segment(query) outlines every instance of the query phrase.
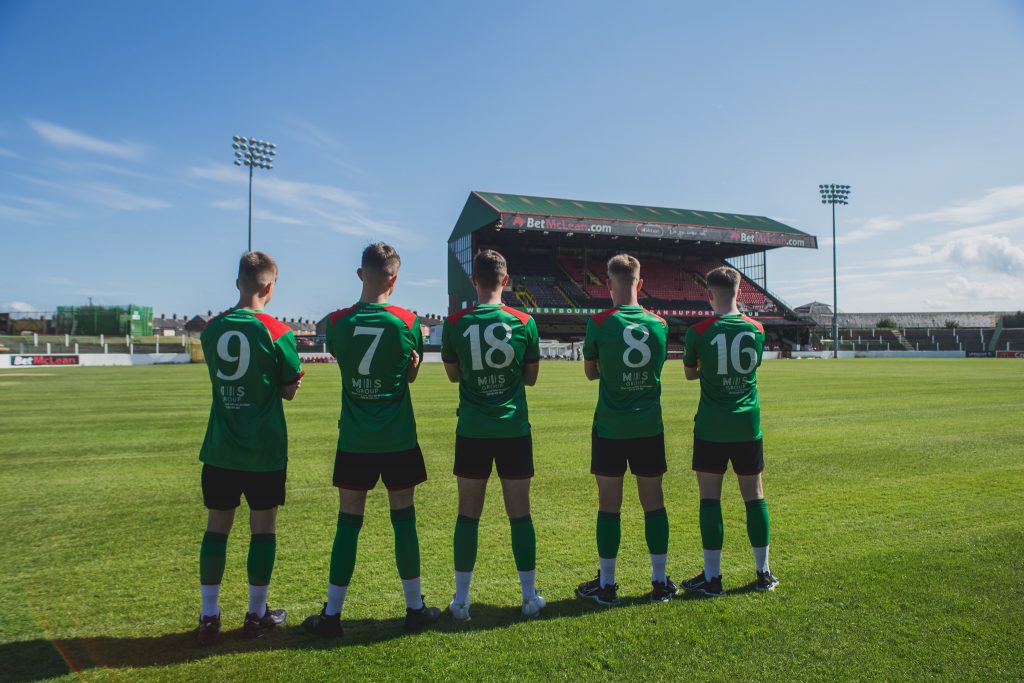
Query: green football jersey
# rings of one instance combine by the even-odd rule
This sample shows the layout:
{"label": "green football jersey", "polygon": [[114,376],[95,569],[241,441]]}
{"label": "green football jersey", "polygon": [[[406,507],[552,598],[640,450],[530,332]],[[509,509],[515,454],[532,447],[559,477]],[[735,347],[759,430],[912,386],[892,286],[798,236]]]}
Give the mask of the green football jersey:
{"label": "green football jersey", "polygon": [[531,316],[501,304],[481,304],[449,316],[443,326],[441,355],[444,362],[459,362],[461,377],[459,386],[460,398],[458,413],[457,435],[470,438],[504,438],[530,435],[527,401],[522,375],[524,364],[539,362],[539,339],[536,324]]}
{"label": "green football jersey", "polygon": [[212,385],[212,405],[207,429],[200,455],[201,462],[222,468],[255,472],[278,471],[286,467],[288,441],[280,387],[297,381],[303,376],[293,333],[287,325],[258,310],[232,309],[212,319],[201,335],[201,342]]}
{"label": "green football jersey", "polygon": [[655,436],[663,432],[661,401],[661,372],[667,356],[668,327],[665,320],[637,305],[623,305],[605,311],[588,319],[582,356],[587,360],[598,360],[600,372],[598,401],[594,417],[594,428],[599,438],[624,439]]}
{"label": "green football jersey", "polygon": [[337,450],[358,453],[374,453],[404,451],[417,446],[417,434],[407,374],[411,354],[415,350],[423,358],[423,340],[418,318],[413,312],[387,303],[359,303],[330,314],[326,337],[328,350],[337,359],[342,381],[341,412]]}
{"label": "green football jersey", "polygon": [[711,318],[689,328],[685,334],[684,363],[690,367],[695,367],[699,360],[701,392],[694,432],[696,438],[716,442],[738,442],[762,439],[756,376],[756,370],[761,363],[764,344],[764,330],[761,324],[741,314],[733,314]]}

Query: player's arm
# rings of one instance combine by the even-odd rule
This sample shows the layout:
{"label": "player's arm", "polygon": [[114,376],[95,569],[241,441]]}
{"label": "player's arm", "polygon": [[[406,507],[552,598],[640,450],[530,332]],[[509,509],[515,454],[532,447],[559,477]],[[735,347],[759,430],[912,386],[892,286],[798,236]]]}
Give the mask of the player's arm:
{"label": "player's arm", "polygon": [[290,401],[294,399],[301,385],[301,380],[304,374],[298,354],[296,341],[292,332],[289,331],[278,339],[275,344],[277,351],[279,365],[282,379],[280,385],[280,393],[283,399]]}
{"label": "player's arm", "polygon": [[424,351],[423,344],[423,339],[418,317],[415,319],[411,330],[413,335],[413,348],[410,354],[406,374],[407,381],[411,383],[416,380]]}
{"label": "player's arm", "polygon": [[684,374],[686,380],[697,380],[700,376],[700,362],[697,349],[697,335],[693,328],[691,327],[687,329],[684,340],[684,352],[683,356]]}
{"label": "player's arm", "polygon": [[531,316],[525,324],[526,348],[522,370],[522,376],[524,385],[529,386],[535,386],[538,378],[540,362],[539,333],[533,318]]}
{"label": "player's arm", "polygon": [[451,383],[458,383],[461,378],[461,368],[453,340],[454,332],[450,329],[448,321],[444,321],[442,329],[441,355],[447,377]]}
{"label": "player's arm", "polygon": [[586,378],[590,381],[596,380],[600,378],[600,372],[598,360],[597,326],[592,318],[588,318],[582,352],[584,360],[584,370]]}
{"label": "player's arm", "polygon": [[280,389],[282,398],[289,401],[293,400],[298,392],[298,391],[301,386],[301,377],[293,383],[281,386]]}

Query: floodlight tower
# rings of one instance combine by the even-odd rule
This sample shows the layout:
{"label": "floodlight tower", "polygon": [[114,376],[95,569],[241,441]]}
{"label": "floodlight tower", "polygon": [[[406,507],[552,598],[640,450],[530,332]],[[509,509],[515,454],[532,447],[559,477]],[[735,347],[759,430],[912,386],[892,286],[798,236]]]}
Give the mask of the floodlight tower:
{"label": "floodlight tower", "polygon": [[832,204],[833,282],[834,288],[833,319],[833,342],[834,358],[838,358],[838,345],[839,341],[838,330],[837,270],[836,263],[836,217],[835,208],[837,204],[847,205],[850,192],[850,185],[828,184],[820,184],[819,189],[822,204]]}
{"label": "floodlight tower", "polygon": [[258,168],[269,170],[273,168],[273,159],[276,154],[276,144],[250,137],[235,135],[232,139],[232,147],[235,151],[234,165],[239,166],[247,166],[249,171],[249,209],[248,232],[248,251],[252,252],[252,191],[253,169]]}

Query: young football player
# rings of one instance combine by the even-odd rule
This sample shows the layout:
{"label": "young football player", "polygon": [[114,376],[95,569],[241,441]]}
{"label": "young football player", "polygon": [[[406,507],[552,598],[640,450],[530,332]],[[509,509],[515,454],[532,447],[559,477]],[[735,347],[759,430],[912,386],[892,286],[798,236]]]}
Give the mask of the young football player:
{"label": "young football player", "polygon": [[666,573],[669,526],[662,491],[662,477],[667,470],[661,406],[661,372],[667,356],[667,322],[638,305],[638,295],[643,285],[638,259],[621,253],[609,260],[607,265],[608,285],[614,307],[590,318],[587,325],[583,350],[585,375],[590,380],[600,380],[597,406],[593,422],[591,470],[597,482],[599,499],[596,533],[599,559],[599,571],[596,579],[579,584],[577,595],[607,607],[619,604],[615,579],[616,561],[621,536],[620,515],[624,474],[628,465],[636,479],[640,501],[645,513],[645,532],[652,568],[652,590],[649,597],[652,602],[666,602],[676,594],[677,588]]}
{"label": "young football player", "polygon": [[529,502],[530,481],[534,474],[531,428],[529,422],[525,386],[535,385],[539,368],[538,330],[531,316],[503,305],[501,295],[509,280],[505,258],[494,250],[483,250],[474,257],[472,279],[476,288],[478,305],[449,316],[442,329],[442,358],[449,381],[459,384],[459,402],[453,474],[458,478],[458,513],[454,536],[455,595],[448,608],[455,621],[469,621],[469,589],[477,553],[479,520],[482,513],[487,483],[494,465],[497,470],[511,527],[511,544],[521,584],[523,616],[535,617],[546,604],[535,588],[536,543]]}
{"label": "young football player", "polygon": [[197,639],[202,646],[217,641],[221,626],[219,591],[225,567],[227,539],[241,496],[245,496],[250,512],[251,537],[248,555],[249,605],[243,624],[242,638],[257,638],[286,619],[285,609],[271,610],[266,601],[276,552],[275,524],[278,505],[284,505],[288,441],[282,399],[292,400],[300,386],[302,374],[294,336],[289,327],[263,312],[275,292],[278,270],[273,258],[262,252],[248,252],[240,260],[236,284],[240,295],[237,305],[213,319],[200,336],[212,386],[212,406],[200,457],[203,464],[201,479],[204,503],[208,510],[207,529],[200,548],[199,567],[202,604]]}
{"label": "young football player", "polygon": [[343,636],[340,616],[355,564],[358,536],[362,524],[367,493],[381,480],[387,489],[395,541],[395,558],[406,601],[405,630],[414,632],[438,620],[441,611],[425,605],[420,586],[420,557],[414,506],[414,488],[428,478],[418,441],[409,385],[415,381],[423,351],[423,340],[417,315],[387,302],[396,285],[401,262],[396,249],[381,242],[365,247],[357,274],[363,285],[358,303],[330,314],[327,330],[327,347],[337,360],[342,381],[340,429],[332,482],[339,489],[340,509],[331,558],[327,601],[321,613],[305,620],[306,630],[325,637]]}
{"label": "young football player", "polygon": [[739,481],[739,488],[746,505],[747,530],[756,563],[756,591],[773,591],[779,582],[769,568],[769,518],[761,475],[764,462],[756,373],[762,359],[764,336],[763,325],[739,313],[737,299],[741,277],[736,270],[724,266],[710,271],[706,277],[714,317],[692,326],[686,332],[684,350],[684,372],[687,380],[700,380],[700,399],[695,420],[692,467],[696,472],[700,495],[699,521],[703,548],[704,570],[681,586],[686,590],[713,597],[724,596],[720,566],[724,529],[720,499],[724,474],[730,461]]}

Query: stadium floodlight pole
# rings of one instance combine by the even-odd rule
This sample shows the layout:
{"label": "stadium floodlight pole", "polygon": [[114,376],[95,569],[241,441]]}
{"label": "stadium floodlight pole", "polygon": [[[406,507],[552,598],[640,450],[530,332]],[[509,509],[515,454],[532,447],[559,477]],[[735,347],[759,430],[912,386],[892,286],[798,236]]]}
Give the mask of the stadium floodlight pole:
{"label": "stadium floodlight pole", "polygon": [[833,318],[833,357],[838,359],[838,346],[839,342],[838,323],[837,269],[836,250],[836,217],[835,208],[837,204],[847,205],[850,192],[850,185],[828,184],[820,184],[819,189],[822,204],[832,204],[833,282],[834,287]]}
{"label": "stadium floodlight pole", "polygon": [[234,165],[239,166],[247,166],[249,173],[249,206],[248,229],[248,251],[252,252],[252,193],[253,169],[258,168],[269,170],[273,168],[273,160],[276,153],[276,144],[250,137],[237,135],[232,137],[232,147],[235,151]]}

